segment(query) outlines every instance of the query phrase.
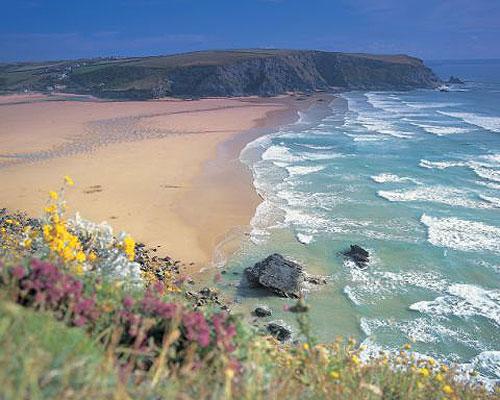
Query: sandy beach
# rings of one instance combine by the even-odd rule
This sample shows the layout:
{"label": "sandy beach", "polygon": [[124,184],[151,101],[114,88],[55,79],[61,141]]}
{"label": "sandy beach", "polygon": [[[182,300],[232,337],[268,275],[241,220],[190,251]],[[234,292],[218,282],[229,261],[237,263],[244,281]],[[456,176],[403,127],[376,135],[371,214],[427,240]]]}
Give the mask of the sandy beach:
{"label": "sandy beach", "polygon": [[79,212],[85,218],[95,221],[107,221],[117,230],[126,230],[138,240],[152,246],[161,246],[157,253],[180,259],[195,271],[212,263],[216,246],[234,232],[244,233],[260,200],[251,184],[251,175],[238,159],[241,148],[265,128],[295,120],[297,108],[307,105],[290,97],[267,99],[205,99],[193,101],[165,100],[142,102],[115,102],[57,99],[41,96],[3,96],[0,105],[0,206],[13,210],[23,210],[34,216],[40,215],[49,190],[59,188],[63,175],[71,175],[77,184],[67,194],[69,213]]}

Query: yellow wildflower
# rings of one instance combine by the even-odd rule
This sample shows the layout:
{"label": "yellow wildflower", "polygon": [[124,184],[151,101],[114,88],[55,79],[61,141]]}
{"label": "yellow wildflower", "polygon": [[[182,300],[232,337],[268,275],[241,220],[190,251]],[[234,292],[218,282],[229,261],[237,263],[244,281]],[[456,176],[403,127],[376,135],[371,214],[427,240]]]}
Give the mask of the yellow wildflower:
{"label": "yellow wildflower", "polygon": [[410,343],[406,343],[403,347],[404,350],[409,350],[411,349],[411,345]]}
{"label": "yellow wildflower", "polygon": [[340,379],[340,373],[337,371],[332,371],[330,372],[330,376],[332,379],[336,379],[336,380]]}
{"label": "yellow wildflower", "polygon": [[420,375],[425,378],[429,376],[430,374],[429,370],[426,368],[420,368],[418,371],[419,375]]}
{"label": "yellow wildflower", "polygon": [[56,205],[49,205],[51,206],[46,206],[44,209],[45,212],[49,214],[55,213],[56,211]]}
{"label": "yellow wildflower", "polygon": [[73,186],[74,184],[74,182],[72,178],[66,175],[67,176],[64,176],[65,183],[69,186]]}
{"label": "yellow wildflower", "polygon": [[123,241],[123,249],[125,253],[128,257],[130,261],[133,261],[135,257],[135,242],[130,236],[126,236]]}
{"label": "yellow wildflower", "polygon": [[81,263],[85,261],[86,259],[86,254],[85,256],[84,252],[80,251],[76,254],[76,261]]}
{"label": "yellow wildflower", "polygon": [[304,343],[303,345],[303,349],[306,351],[310,350],[309,349],[309,344],[308,343]]}
{"label": "yellow wildflower", "polygon": [[452,394],[453,392],[453,390],[451,386],[449,385],[444,385],[442,389],[445,394]]}
{"label": "yellow wildflower", "polygon": [[442,382],[444,379],[443,375],[439,373],[440,374],[437,374],[435,378],[437,380],[435,381]]}
{"label": "yellow wildflower", "polygon": [[49,191],[49,195],[51,199],[56,200],[58,200],[58,196],[57,192],[53,191]]}
{"label": "yellow wildflower", "polygon": [[354,354],[351,358],[351,360],[355,365],[359,365],[361,362],[361,360],[355,355]]}
{"label": "yellow wildflower", "polygon": [[93,252],[91,252],[88,256],[88,260],[91,262],[93,262],[97,259],[97,255]]}
{"label": "yellow wildflower", "polygon": [[228,367],[225,371],[226,378],[230,381],[233,379],[234,375],[235,374],[233,369],[229,368]]}

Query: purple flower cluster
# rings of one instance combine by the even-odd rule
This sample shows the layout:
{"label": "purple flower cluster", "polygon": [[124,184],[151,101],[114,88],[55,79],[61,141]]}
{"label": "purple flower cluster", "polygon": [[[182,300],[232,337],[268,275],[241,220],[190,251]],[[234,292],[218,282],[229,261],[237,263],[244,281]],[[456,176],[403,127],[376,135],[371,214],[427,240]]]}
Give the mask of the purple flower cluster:
{"label": "purple flower cluster", "polygon": [[182,319],[183,325],[186,331],[186,336],[189,340],[197,342],[202,348],[207,347],[210,343],[210,328],[204,316],[201,312],[193,311],[184,314]]}
{"label": "purple flower cluster", "polygon": [[[9,279],[3,283],[0,275],[0,284],[8,284],[20,305],[53,311],[55,318],[69,321],[71,325],[89,328],[89,332],[99,333],[99,329],[111,325],[114,329],[109,331],[120,333],[113,342],[123,348],[132,348],[137,356],[130,356],[130,351],[124,351],[123,361],[138,368],[147,369],[153,364],[155,356],[164,344],[164,335],[178,328],[180,334],[175,343],[169,344],[175,348],[174,363],[183,362],[185,352],[195,342],[200,350],[212,346],[220,350],[229,353],[235,350],[234,339],[236,335],[236,326],[227,312],[213,314],[207,318],[201,311],[194,311],[187,305],[180,302],[173,303],[163,298],[164,289],[162,284],[151,285],[139,299],[128,295],[124,296],[120,302],[115,304],[105,313],[99,313],[99,308],[109,307],[109,298],[101,305],[96,303],[97,295],[95,287],[87,288],[87,295],[83,282],[64,270],[50,263],[34,259],[25,267],[19,265],[7,269]],[[200,351],[199,362],[206,352]]]}
{"label": "purple flower cluster", "polygon": [[18,302],[24,305],[56,311],[62,316],[69,314],[74,325],[81,326],[94,321],[100,316],[96,306],[95,297],[85,297],[82,282],[68,274],[64,273],[57,267],[50,263],[32,259],[27,270],[22,266],[15,266],[10,271],[12,277],[18,284],[20,290],[18,294]]}
{"label": "purple flower cluster", "polygon": [[227,352],[232,352],[236,349],[232,339],[236,336],[236,328],[234,323],[230,323],[228,320],[229,315],[226,313],[219,313],[212,316],[212,322],[216,335],[216,340],[217,344]]}

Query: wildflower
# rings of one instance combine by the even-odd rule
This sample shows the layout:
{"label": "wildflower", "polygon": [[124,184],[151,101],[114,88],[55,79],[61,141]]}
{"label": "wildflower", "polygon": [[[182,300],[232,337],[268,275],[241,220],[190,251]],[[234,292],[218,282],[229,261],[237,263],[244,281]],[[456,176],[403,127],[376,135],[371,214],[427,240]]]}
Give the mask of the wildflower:
{"label": "wildflower", "polygon": [[73,186],[74,184],[74,182],[72,178],[66,175],[67,176],[64,176],[65,183],[69,186]]}
{"label": "wildflower", "polygon": [[81,263],[85,261],[86,259],[86,258],[85,254],[81,251],[79,251],[76,255],[75,259],[76,259],[77,262]]}
{"label": "wildflower", "polygon": [[443,375],[439,373],[440,374],[437,374],[435,378],[437,380],[435,381],[442,382],[444,379]]}
{"label": "wildflower", "polygon": [[235,373],[233,369],[229,368],[228,367],[225,371],[225,375],[227,379],[231,381],[233,378]]}
{"label": "wildflower", "polygon": [[308,343],[304,343],[303,345],[303,349],[306,351],[310,350],[309,349],[309,344]]}
{"label": "wildflower", "polygon": [[333,379],[337,380],[340,379],[340,373],[337,371],[331,371],[330,373],[330,377]]}
{"label": "wildflower", "polygon": [[133,261],[135,257],[135,242],[130,236],[126,236],[123,241],[123,249],[125,253],[128,257],[130,261]]}
{"label": "wildflower", "polygon": [[425,378],[429,376],[430,374],[429,370],[426,368],[420,368],[418,371],[419,375],[420,375]]}
{"label": "wildflower", "polygon": [[410,343],[406,343],[403,347],[404,350],[409,350],[411,349],[411,345]]}
{"label": "wildflower", "polygon": [[442,391],[446,394],[451,394],[453,393],[453,389],[452,388],[450,385],[444,385],[442,389]]}
{"label": "wildflower", "polygon": [[433,358],[429,358],[428,360],[428,364],[431,366],[433,366],[437,363],[436,362]]}
{"label": "wildflower", "polygon": [[90,252],[89,256],[88,254],[88,259],[90,262],[94,262],[97,258],[97,256],[94,252]]}
{"label": "wildflower", "polygon": [[58,196],[57,192],[53,191],[49,191],[49,195],[51,199],[56,200],[58,200]]}
{"label": "wildflower", "polygon": [[361,360],[355,355],[354,354],[351,358],[351,360],[355,365],[359,365],[361,362]]}

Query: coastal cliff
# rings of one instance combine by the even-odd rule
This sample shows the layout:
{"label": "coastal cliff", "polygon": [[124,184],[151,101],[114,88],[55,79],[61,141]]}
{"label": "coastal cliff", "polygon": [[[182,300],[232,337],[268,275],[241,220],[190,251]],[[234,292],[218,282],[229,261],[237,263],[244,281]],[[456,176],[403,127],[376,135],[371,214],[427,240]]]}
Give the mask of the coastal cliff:
{"label": "coastal cliff", "polygon": [[57,62],[5,64],[0,65],[0,91],[6,92],[19,91],[63,92],[92,95],[103,98],[144,99],[167,97],[194,98],[216,96],[232,97],[237,96],[273,96],[289,92],[361,90],[408,90],[416,88],[432,88],[439,85],[440,79],[419,59],[404,55],[378,55],[296,50],[239,50],[235,51],[206,51],[167,56],[128,58],[112,58]]}

